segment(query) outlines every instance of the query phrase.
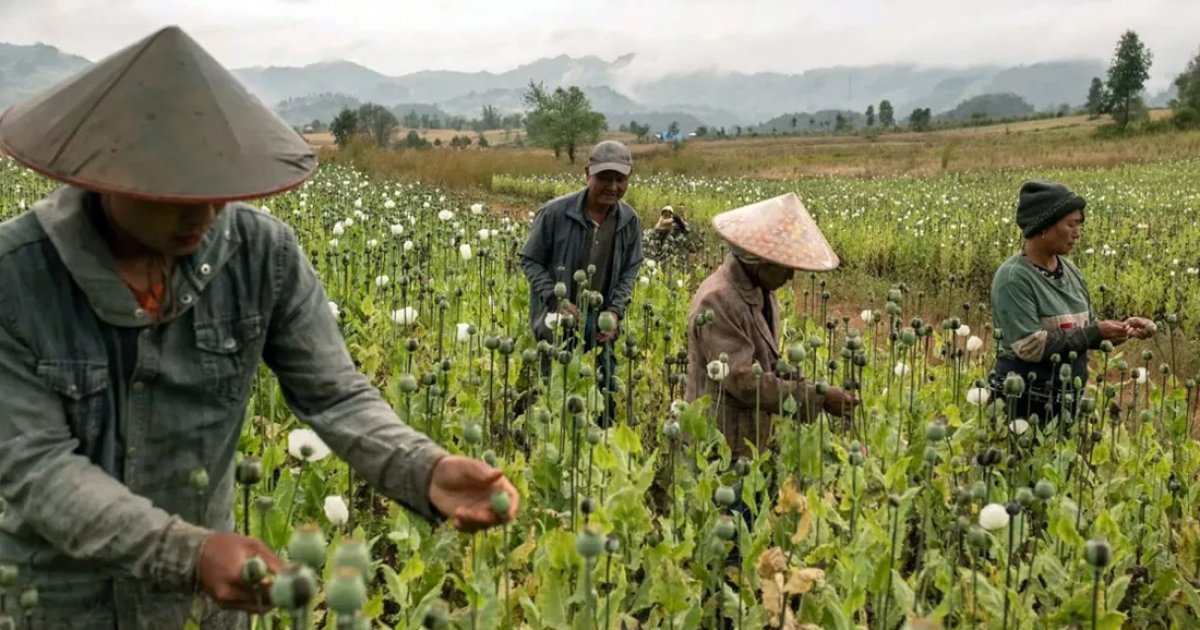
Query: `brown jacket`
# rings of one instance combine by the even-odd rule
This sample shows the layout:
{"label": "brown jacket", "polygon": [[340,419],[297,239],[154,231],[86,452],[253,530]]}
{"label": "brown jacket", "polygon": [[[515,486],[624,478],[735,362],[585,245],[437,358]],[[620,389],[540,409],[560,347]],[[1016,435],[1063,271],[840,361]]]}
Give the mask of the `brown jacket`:
{"label": "brown jacket", "polygon": [[[735,458],[750,455],[745,442],[755,443],[756,382],[751,369],[756,361],[762,369],[761,385],[758,391],[759,410],[758,430],[764,443],[757,445],[761,451],[769,441],[772,413],[779,413],[780,402],[792,394],[798,403],[802,421],[816,417],[822,403],[812,384],[806,381],[781,378],[773,372],[779,356],[779,309],[775,295],[770,295],[774,322],[769,327],[763,312],[763,291],[749,279],[740,261],[728,254],[723,264],[702,283],[692,301],[688,317],[688,367],[685,400],[691,402],[708,394],[715,406],[718,396],[717,383],[708,377],[708,364],[726,352],[728,359],[728,373],[722,383],[724,389],[718,413],[718,427],[724,435]],[[711,323],[700,327],[695,324],[697,317],[710,308],[715,316]]]}

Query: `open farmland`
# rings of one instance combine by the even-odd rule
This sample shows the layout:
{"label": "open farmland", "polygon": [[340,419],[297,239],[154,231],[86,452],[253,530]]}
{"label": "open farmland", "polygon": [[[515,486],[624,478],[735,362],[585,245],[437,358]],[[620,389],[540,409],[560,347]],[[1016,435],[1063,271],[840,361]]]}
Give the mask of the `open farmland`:
{"label": "open farmland", "polygon": [[[1200,623],[1200,487],[1200,452],[1188,431],[1200,394],[1175,353],[1196,333],[1200,161],[1188,160],[1104,170],[1036,172],[1076,186],[1092,203],[1078,259],[1103,311],[1149,313],[1160,321],[1156,338],[1095,356],[1104,383],[1093,382],[1069,422],[1040,424],[1017,418],[975,386],[992,362],[987,313],[960,303],[1016,245],[1010,210],[1020,181],[1034,172],[861,178],[813,177],[779,181],[672,175],[639,176],[627,197],[647,216],[669,202],[702,227],[714,213],[788,190],[801,194],[849,268],[897,288],[855,303],[838,302],[840,273],[798,280],[796,293],[783,296],[785,363],[816,381],[860,381],[863,410],[849,423],[778,416],[774,442],[751,459],[735,463],[715,430],[708,399],[679,403],[688,298],[717,253],[687,263],[646,264],[618,346],[620,422],[604,431],[591,422],[600,406],[591,355],[535,345],[527,329],[527,290],[516,258],[527,222],[492,213],[492,194],[536,203],[578,185],[562,178],[497,177],[494,192],[464,194],[421,183],[377,178],[329,164],[308,184],[261,206],[296,229],[321,277],[354,359],[403,418],[454,451],[482,456],[504,468],[523,496],[522,514],[509,527],[474,536],[429,526],[371,493],[336,456],[305,463],[289,450],[289,435],[301,428],[265,367],[249,405],[240,452],[263,463],[265,480],[242,490],[250,496],[249,529],[286,555],[303,523],[319,525],[330,562],[318,570],[324,588],[340,551],[366,549],[370,557],[368,595],[360,617],[374,627],[416,628],[436,608],[461,628],[709,628],[720,618],[737,628],[1054,627],[1194,627]],[[51,188],[47,182],[0,159],[0,216],[13,216]],[[309,607],[273,614],[271,627],[335,626],[324,589]],[[726,500],[735,494],[750,506],[750,519],[731,518]],[[514,414],[516,398],[532,388],[541,398],[527,413]],[[532,376],[541,352],[556,360],[548,381]],[[329,496],[349,503],[348,524],[327,508]]]}

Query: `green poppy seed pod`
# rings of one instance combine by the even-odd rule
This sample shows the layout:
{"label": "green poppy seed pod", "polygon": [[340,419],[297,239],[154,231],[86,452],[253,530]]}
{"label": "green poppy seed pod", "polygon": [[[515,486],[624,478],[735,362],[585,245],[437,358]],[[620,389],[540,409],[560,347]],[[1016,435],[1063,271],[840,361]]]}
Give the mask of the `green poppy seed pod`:
{"label": "green poppy seed pod", "polygon": [[369,581],[372,574],[372,566],[369,552],[366,545],[362,540],[352,537],[344,537],[335,550],[332,558],[333,568],[352,568],[358,571],[365,581]]}
{"label": "green poppy seed pod", "polygon": [[663,431],[665,436],[670,439],[678,439],[681,434],[681,429],[679,423],[673,420],[671,420],[665,423]]}
{"label": "green poppy seed pod", "polygon": [[19,605],[26,612],[38,607],[39,601],[38,591],[36,587],[31,586],[22,590],[19,596]]}
{"label": "green poppy seed pod", "polygon": [[545,448],[544,455],[545,459],[552,464],[558,464],[561,460],[561,453],[554,445],[547,445]]}
{"label": "green poppy seed pod", "polygon": [[450,616],[446,604],[439,600],[433,603],[426,612],[421,623],[426,630],[444,630],[450,627]]}
{"label": "green poppy seed pod", "polygon": [[1061,355],[1057,353],[1053,353],[1050,358],[1051,363],[1056,365],[1062,363]]}
{"label": "green poppy seed pod", "polygon": [[1093,413],[1096,408],[1096,402],[1094,398],[1090,397],[1082,397],[1079,402],[1079,408],[1082,413],[1087,414]]}
{"label": "green poppy seed pod", "polygon": [[604,550],[606,539],[595,525],[587,525],[578,533],[576,541],[576,548],[580,555],[587,559],[593,559],[599,556]]}
{"label": "green poppy seed pod", "polygon": [[258,496],[255,500],[255,508],[259,513],[264,515],[272,509],[274,505],[274,499],[270,496]]}
{"label": "green poppy seed pod", "polygon": [[236,480],[240,485],[251,486],[256,484],[263,478],[263,467],[260,461],[251,457],[247,457],[238,464],[235,474]]}
{"label": "green poppy seed pod", "polygon": [[598,445],[601,442],[603,434],[598,427],[591,426],[588,431],[586,438],[589,445],[594,446]]}
{"label": "green poppy seed pod", "polygon": [[936,465],[939,460],[939,455],[936,449],[932,447],[927,447],[924,454],[924,458],[926,462],[931,465]]}
{"label": "green poppy seed pod", "polygon": [[463,434],[464,440],[471,445],[478,445],[483,439],[482,429],[478,423],[471,423],[464,427]]}
{"label": "green poppy seed pod", "polygon": [[1152,422],[1154,418],[1153,412],[1147,409],[1148,410],[1143,410],[1140,414],[1140,420],[1143,424],[1146,423]]}
{"label": "green poppy seed pod", "polygon": [[499,340],[498,351],[503,356],[509,356],[515,351],[515,343],[513,339],[506,337]]}
{"label": "green poppy seed pod", "polygon": [[1072,379],[1072,368],[1071,364],[1061,364],[1059,371],[1059,377],[1061,382],[1070,382]]}
{"label": "green poppy seed pod", "polygon": [[715,492],[715,499],[717,503],[723,507],[728,508],[734,504],[736,500],[736,494],[733,488],[729,486],[721,485]]}
{"label": "green poppy seed pod", "polygon": [[567,293],[567,288],[564,282],[559,282],[555,284],[553,291],[555,297],[561,299],[565,297]]}
{"label": "green poppy seed pod", "polygon": [[521,358],[523,363],[531,364],[538,360],[538,354],[536,349],[526,349],[521,353]]}
{"label": "green poppy seed pod", "polygon": [[200,467],[192,470],[189,477],[189,484],[192,489],[198,492],[203,492],[209,487],[209,476],[207,472],[204,468]]}
{"label": "green poppy seed pod", "polygon": [[408,338],[406,342],[406,350],[411,353],[417,351],[419,348],[419,340],[415,338]]}
{"label": "green poppy seed pod", "polygon": [[243,563],[241,572],[243,581],[246,585],[254,587],[260,584],[268,573],[268,568],[264,560],[258,556],[252,556]]}
{"label": "green poppy seed pod", "polygon": [[1022,506],[1029,506],[1034,502],[1035,498],[1033,491],[1027,487],[1020,487],[1016,493],[1016,501]]}
{"label": "green poppy seed pod", "polygon": [[1111,547],[1106,541],[1098,539],[1091,539],[1085,543],[1085,557],[1088,563],[1097,569],[1104,569],[1111,561]]}
{"label": "green poppy seed pod", "polygon": [[995,447],[989,447],[985,452],[988,466],[995,466],[1000,463],[1003,455],[999,449]]}
{"label": "green poppy seed pod", "polygon": [[0,564],[0,589],[7,589],[15,586],[19,577],[19,571],[17,566],[12,564]]}
{"label": "green poppy seed pod", "polygon": [[511,499],[507,492],[503,491],[497,491],[492,494],[490,501],[490,506],[493,513],[498,516],[503,516],[507,515],[511,506]]}
{"label": "green poppy seed pod", "polygon": [[1128,373],[1128,363],[1123,359],[1116,361],[1116,367],[1118,371],[1122,374]]}
{"label": "green poppy seed pod", "polygon": [[416,377],[411,374],[405,374],[400,376],[398,383],[398,386],[401,392],[405,394],[411,394],[416,392],[419,387]]}
{"label": "green poppy seed pod", "polygon": [[447,358],[441,362],[440,367],[442,372],[449,372],[452,368],[452,364],[451,360]]}
{"label": "green poppy seed pod", "polygon": [[932,422],[927,425],[926,432],[926,438],[928,441],[935,442],[939,441],[945,438],[946,434],[946,426],[940,422]]}
{"label": "green poppy seed pod", "polygon": [[326,587],[325,599],[330,608],[341,617],[351,617],[367,602],[367,587],[360,573],[352,568],[343,568],[336,570]]}
{"label": "green poppy seed pod", "polygon": [[847,361],[851,360],[854,354],[852,349],[845,347],[841,350],[840,355],[842,359]]}
{"label": "green poppy seed pod", "polygon": [[[986,443],[990,437],[986,429],[981,428],[976,431],[975,440],[980,443]],[[977,458],[979,465],[987,465],[983,459],[986,455],[986,453],[980,453]]]}
{"label": "green poppy seed pod", "polygon": [[901,302],[903,298],[902,292],[898,288],[893,288],[888,291],[887,297],[888,301],[895,303]]}
{"label": "green poppy seed pod", "polygon": [[533,410],[533,417],[534,421],[540,424],[548,424],[551,420],[551,415],[548,409],[543,407],[539,407]]}
{"label": "green poppy seed pod", "polygon": [[748,459],[744,457],[739,457],[734,463],[734,472],[740,477],[746,476],[751,470],[751,465]]}
{"label": "green poppy seed pod", "polygon": [[605,547],[607,552],[610,554],[616,554],[620,552],[621,546],[620,540],[615,536],[609,536],[606,541]]}
{"label": "green poppy seed pod", "polygon": [[487,464],[492,467],[496,467],[497,463],[497,458],[495,452],[490,450],[484,452],[482,456],[482,460]]}
{"label": "green poppy seed pod", "polygon": [[320,529],[314,525],[301,525],[294,530],[288,545],[289,559],[317,570],[324,564],[326,552],[326,541]]}
{"label": "green poppy seed pod", "polygon": [[725,541],[731,541],[736,536],[737,528],[731,517],[723,515],[719,517],[714,526],[714,532],[719,539]]}
{"label": "green poppy seed pod", "polygon": [[597,505],[595,499],[591,497],[585,497],[581,503],[581,511],[584,515],[588,515],[594,513],[596,509]]}
{"label": "green poppy seed pod", "polygon": [[589,274],[585,270],[581,269],[576,271],[573,275],[573,279],[575,283],[580,284],[584,283],[587,279]]}
{"label": "green poppy seed pod", "polygon": [[421,383],[427,387],[434,385],[437,381],[436,379],[436,375],[431,372],[423,372],[421,378]]}
{"label": "green poppy seed pod", "polygon": [[613,332],[616,328],[616,318],[614,314],[606,311],[600,314],[598,318],[598,327],[601,332]]}
{"label": "green poppy seed pod", "polygon": [[1048,501],[1054,497],[1055,493],[1055,489],[1052,483],[1048,480],[1042,479],[1035,484],[1034,491],[1035,496],[1043,501]]}
{"label": "green poppy seed pod", "polygon": [[789,345],[787,351],[788,361],[793,364],[801,364],[806,360],[807,352],[803,344],[797,342]]}
{"label": "green poppy seed pod", "polygon": [[1159,370],[1162,375],[1166,375],[1170,373],[1170,367],[1168,364],[1164,363],[1162,365],[1161,363]]}
{"label": "green poppy seed pod", "polygon": [[1144,350],[1142,354],[1142,358],[1146,363],[1150,362],[1153,358],[1153,352],[1148,350]]}
{"label": "green poppy seed pod", "polygon": [[971,488],[964,486],[959,486],[955,492],[955,501],[960,506],[968,506],[974,499],[974,494]]}
{"label": "green poppy seed pod", "polygon": [[900,340],[905,346],[910,346],[915,345],[917,337],[915,331],[910,328],[906,328],[901,331]]}
{"label": "green poppy seed pod", "polygon": [[1102,353],[1107,354],[1111,354],[1114,350],[1114,346],[1112,342],[1108,340],[1103,340],[1100,345],[1100,349]]}
{"label": "green poppy seed pod", "polygon": [[1078,358],[1078,353],[1073,350],[1068,353],[1068,362],[1073,364]]}
{"label": "green poppy seed pod", "polygon": [[1019,375],[1011,374],[1005,378],[1004,385],[1004,391],[1006,395],[1016,398],[1021,396],[1025,390],[1025,381]]}
{"label": "green poppy seed pod", "polygon": [[756,379],[761,379],[763,372],[761,365],[756,361],[752,366],[751,370],[752,376]]}
{"label": "green poppy seed pod", "polygon": [[562,365],[569,365],[572,359],[572,355],[570,351],[563,350],[558,353],[556,358],[558,362]]}
{"label": "green poppy seed pod", "polygon": [[827,395],[830,388],[828,384],[822,381],[817,383],[815,387],[816,392],[819,396],[823,396]]}
{"label": "green poppy seed pod", "polygon": [[553,351],[553,347],[548,341],[542,340],[537,343],[537,352],[542,355],[549,356]]}
{"label": "green poppy seed pod", "polygon": [[568,413],[575,414],[583,413],[585,409],[585,402],[582,396],[571,394],[566,401],[566,408]]}
{"label": "green poppy seed pod", "polygon": [[484,340],[484,347],[490,351],[494,351],[498,349],[500,342],[499,338],[493,335],[487,335]]}
{"label": "green poppy seed pod", "polygon": [[891,316],[897,316],[901,313],[901,309],[897,303],[889,301],[885,308],[886,312]]}
{"label": "green poppy seed pod", "polygon": [[287,610],[295,609],[297,607],[296,603],[294,583],[295,583],[295,572],[282,572],[275,575],[271,584],[269,592],[271,603],[276,607]]}
{"label": "green poppy seed pod", "polygon": [[1006,511],[1010,517],[1016,517],[1020,512],[1021,508],[1021,504],[1016,501],[1010,501],[1006,506]]}
{"label": "green poppy seed pod", "polygon": [[977,548],[983,548],[987,546],[988,542],[988,538],[986,533],[983,528],[977,525],[973,525],[968,531],[967,539],[970,545]]}

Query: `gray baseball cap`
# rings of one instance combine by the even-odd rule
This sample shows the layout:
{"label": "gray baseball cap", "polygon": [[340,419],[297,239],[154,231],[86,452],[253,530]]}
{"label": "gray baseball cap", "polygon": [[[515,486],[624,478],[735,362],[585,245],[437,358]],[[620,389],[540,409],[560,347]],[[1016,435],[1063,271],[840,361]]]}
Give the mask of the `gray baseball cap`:
{"label": "gray baseball cap", "polygon": [[632,157],[628,148],[621,142],[609,140],[597,144],[593,149],[589,157],[587,174],[591,175],[608,170],[616,171],[624,175],[629,175],[632,170]]}

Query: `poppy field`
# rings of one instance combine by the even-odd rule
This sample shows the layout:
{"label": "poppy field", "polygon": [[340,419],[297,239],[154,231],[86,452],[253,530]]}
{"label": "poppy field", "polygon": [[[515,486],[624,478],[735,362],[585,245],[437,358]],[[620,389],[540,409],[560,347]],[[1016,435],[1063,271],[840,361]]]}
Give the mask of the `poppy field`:
{"label": "poppy field", "polygon": [[[1053,418],[1019,417],[1007,402],[1026,387],[1019,375],[1007,379],[1000,399],[983,385],[995,345],[986,308],[966,298],[1018,244],[1012,209],[1023,172],[869,179],[825,177],[792,182],[636,175],[626,199],[647,217],[671,203],[705,234],[707,250],[693,257],[646,261],[614,349],[618,360],[617,423],[605,430],[594,422],[603,405],[592,354],[534,340],[528,329],[528,294],[518,257],[529,219],[493,212],[488,200],[326,165],[303,187],[256,205],[294,227],[322,279],[351,354],[401,418],[454,452],[483,458],[504,470],[523,497],[519,516],[507,526],[471,536],[427,523],[376,494],[291,414],[270,371],[259,366],[235,471],[197,471],[195,477],[234,474],[240,487],[234,521],[291,562],[269,590],[277,612],[253,618],[256,628],[672,629],[697,628],[1171,628],[1200,626],[1200,450],[1191,436],[1200,398],[1184,349],[1195,343],[1200,292],[1200,159],[1168,163],[1038,174],[1068,183],[1090,201],[1081,250],[1071,256],[1084,271],[1101,314],[1146,315],[1158,323],[1152,339],[1095,352],[1087,392]],[[731,367],[709,356],[710,396],[684,403],[688,299],[722,252],[704,226],[713,214],[791,190],[800,195],[847,266],[882,279],[892,287],[876,299],[842,307],[836,275],[797,274],[795,291],[781,291],[782,357],[762,370],[797,371],[820,385],[853,386],[863,403],[850,421],[825,417],[797,423],[794,401],[784,401],[770,445],[736,461],[714,426],[712,406]],[[0,158],[0,219],[15,216],[52,189],[52,184]],[[539,202],[579,187],[578,180],[499,177],[494,192]],[[36,593],[9,593],[6,613],[37,617]],[[582,334],[570,317],[553,322],[559,340]],[[568,298],[586,312],[594,301],[583,291]],[[538,370],[543,356],[553,364],[548,380]]]}

